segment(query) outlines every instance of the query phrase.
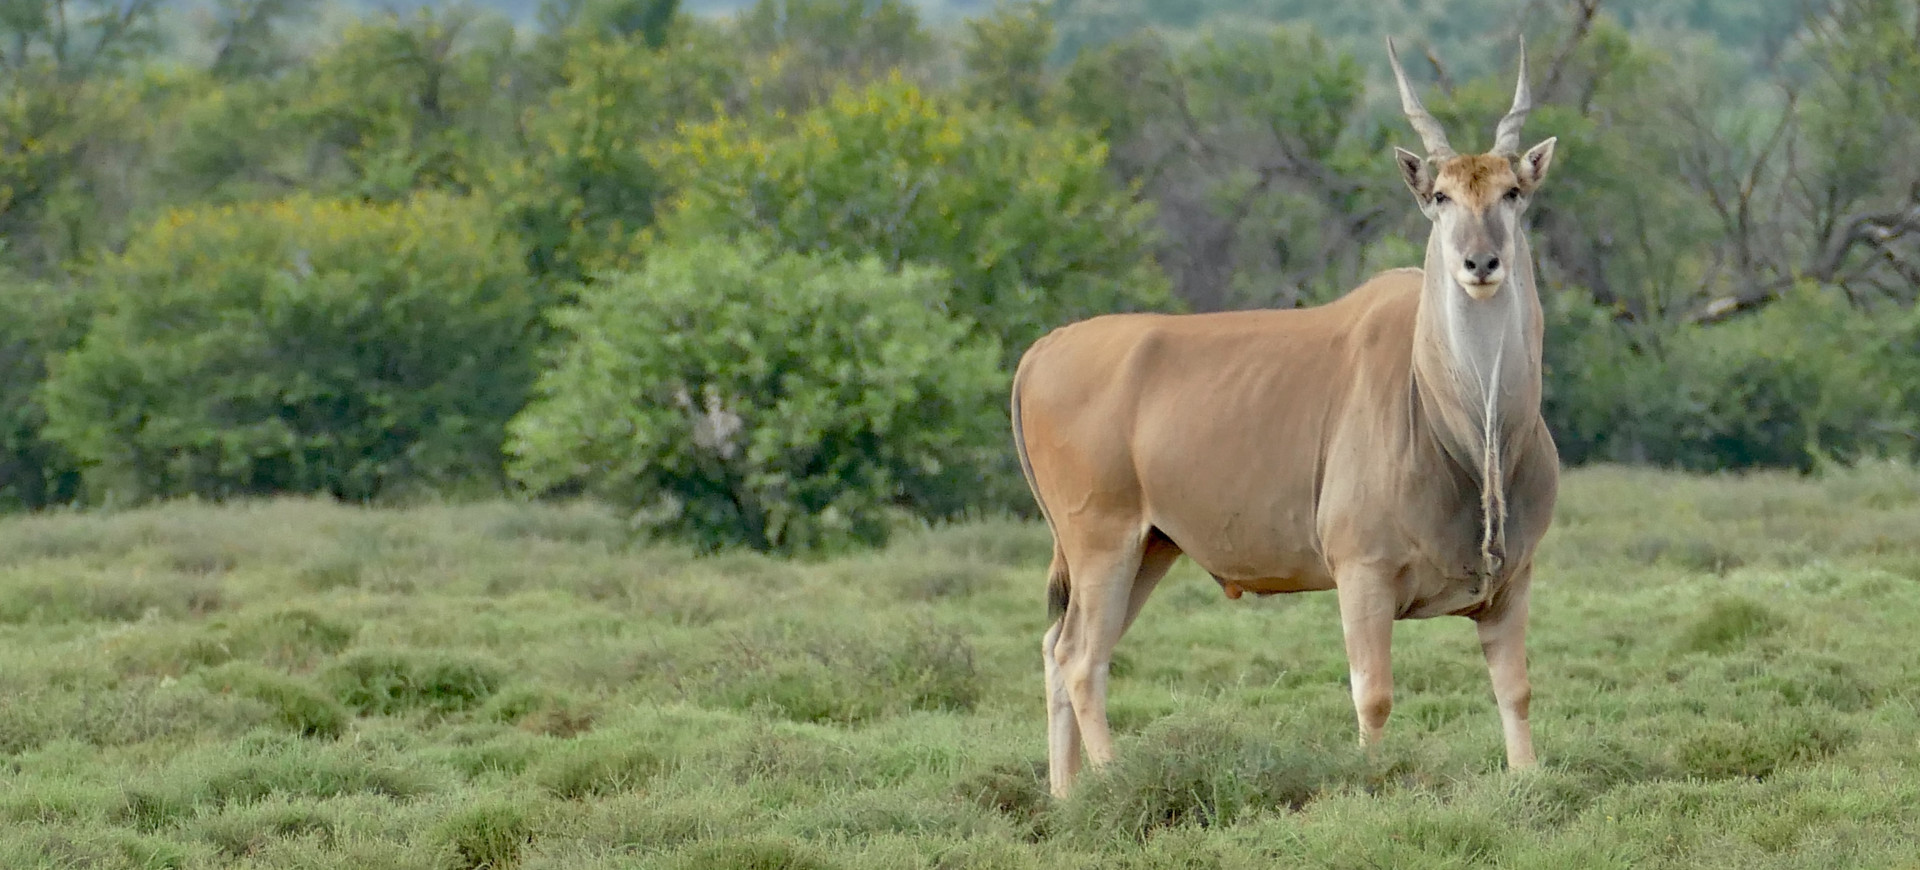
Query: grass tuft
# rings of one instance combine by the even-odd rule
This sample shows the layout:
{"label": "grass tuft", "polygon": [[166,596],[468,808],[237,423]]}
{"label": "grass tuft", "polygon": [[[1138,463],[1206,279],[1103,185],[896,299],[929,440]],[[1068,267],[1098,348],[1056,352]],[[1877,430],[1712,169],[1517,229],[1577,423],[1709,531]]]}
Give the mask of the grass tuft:
{"label": "grass tuft", "polygon": [[144,870],[188,870],[194,863],[192,855],[185,846],[171,841],[153,837],[126,837],[119,840],[118,851],[128,867]]}
{"label": "grass tuft", "polygon": [[332,552],[310,558],[296,569],[296,575],[299,585],[308,591],[321,592],[337,589],[358,587],[367,569],[367,558],[362,554],[350,552]]}
{"label": "grass tuft", "polygon": [[276,666],[293,668],[306,667],[346,649],[355,636],[355,628],[307,608],[291,608],[240,621],[231,631],[229,644],[237,653],[262,660]]}
{"label": "grass tuft", "polygon": [[1665,534],[1655,534],[1635,539],[1627,549],[1630,556],[1636,561],[1646,565],[1663,564],[1689,571],[1720,576],[1745,565],[1747,561],[1743,555],[1714,540],[1696,537],[1673,538]]}
{"label": "grass tuft", "polygon": [[796,630],[732,638],[727,656],[711,670],[702,691],[707,701],[744,710],[764,710],[798,722],[859,723],[914,710],[970,711],[983,691],[972,645],[957,632],[928,625],[908,625],[871,631]]}
{"label": "grass tuft", "polygon": [[1713,600],[1704,614],[1687,627],[1681,637],[1682,649],[1693,652],[1722,653],[1742,648],[1751,640],[1767,636],[1781,627],[1785,621],[1766,606],[1746,598],[1730,597]]}
{"label": "grass tuft", "polygon": [[133,622],[147,617],[176,619],[202,616],[222,608],[226,600],[223,576],[144,570],[109,577],[91,573],[73,574],[71,568],[53,570],[0,572],[0,624],[51,624],[71,622]]}
{"label": "grass tuft", "polygon": [[149,833],[171,825],[174,821],[190,814],[193,809],[192,802],[182,795],[168,790],[143,787],[131,787],[125,791],[119,805],[114,808],[113,817],[130,825],[137,830]]}
{"label": "grass tuft", "polygon": [[564,692],[545,688],[513,687],[493,696],[481,713],[485,719],[514,726],[531,733],[564,738],[570,738],[590,731],[594,726],[596,713],[593,707]]}
{"label": "grass tuft", "polygon": [[490,510],[484,524],[486,538],[533,540],[567,544],[598,544],[610,550],[617,550],[633,542],[632,528],[609,508],[590,502],[577,502],[568,504],[501,503]]}
{"label": "grass tuft", "polygon": [[1679,761],[1688,774],[1705,779],[1767,778],[1785,765],[1822,760],[1857,740],[1856,731],[1834,720],[1832,713],[1805,707],[1772,713],[1755,722],[1709,721],[1698,723],[1678,747]]}
{"label": "grass tuft", "polygon": [[505,799],[497,799],[461,810],[440,822],[435,838],[440,844],[438,866],[444,870],[509,870],[520,865],[525,848],[534,840],[533,824],[523,806]]}
{"label": "grass tuft", "polygon": [[1046,761],[1030,762],[1004,762],[964,779],[955,787],[955,793],[962,798],[1004,816],[1027,841],[1036,841],[1046,836],[1052,800],[1048,789]]}
{"label": "grass tuft", "polygon": [[236,808],[207,817],[196,825],[200,836],[225,858],[236,859],[255,855],[277,841],[310,837],[323,847],[331,846],[336,839],[337,823],[327,814],[312,806],[282,802],[270,802],[257,806]]}
{"label": "grass tuft", "polygon": [[798,840],[760,835],[749,835],[735,839],[702,842],[685,849],[673,866],[679,870],[838,870],[836,865],[823,858],[812,848]]}
{"label": "grass tuft", "polygon": [[273,711],[253,699],[222,695],[185,682],[169,684],[162,681],[135,678],[113,688],[79,687],[34,689],[15,693],[0,704],[0,754],[25,752],[55,741],[72,740],[98,747],[130,746],[156,740],[189,738],[218,739],[236,736],[271,719]]}
{"label": "grass tuft", "polygon": [[616,735],[594,735],[571,743],[543,760],[532,772],[532,778],[542,789],[564,800],[579,800],[635,790],[665,768],[664,760],[651,748]]}
{"label": "grass tuft", "polygon": [[1082,781],[1060,809],[1061,828],[1100,840],[1121,837],[1141,841],[1159,829],[1190,826],[1217,827],[1263,811],[1301,808],[1327,788],[1364,782],[1367,772],[1364,756],[1351,746],[1335,747],[1304,742],[1297,737],[1278,743],[1270,731],[1254,732],[1242,724],[1216,714],[1179,714],[1159,722],[1117,747],[1118,759]]}
{"label": "grass tuft", "polygon": [[235,663],[204,673],[201,680],[214,691],[239,695],[261,702],[271,709],[275,722],[298,735],[331,739],[342,736],[350,720],[350,715],[342,705],[305,680],[273,672],[255,665]]}
{"label": "grass tuft", "polygon": [[468,710],[482,704],[500,688],[505,678],[499,666],[481,659],[431,652],[395,649],[362,651],[341,659],[324,672],[323,681],[341,703],[363,715],[390,715],[419,709],[440,713]]}

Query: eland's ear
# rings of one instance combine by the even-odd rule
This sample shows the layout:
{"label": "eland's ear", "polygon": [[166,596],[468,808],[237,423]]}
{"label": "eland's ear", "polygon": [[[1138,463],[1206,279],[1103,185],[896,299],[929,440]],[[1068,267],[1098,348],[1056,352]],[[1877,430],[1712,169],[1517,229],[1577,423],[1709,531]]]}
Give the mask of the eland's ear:
{"label": "eland's ear", "polygon": [[1557,137],[1550,137],[1530,149],[1518,159],[1515,172],[1522,189],[1530,194],[1543,182],[1548,174],[1554,153]]}
{"label": "eland's ear", "polygon": [[1434,178],[1430,165],[1426,159],[1404,149],[1395,147],[1395,159],[1406,184],[1422,208],[1427,208],[1433,194]]}

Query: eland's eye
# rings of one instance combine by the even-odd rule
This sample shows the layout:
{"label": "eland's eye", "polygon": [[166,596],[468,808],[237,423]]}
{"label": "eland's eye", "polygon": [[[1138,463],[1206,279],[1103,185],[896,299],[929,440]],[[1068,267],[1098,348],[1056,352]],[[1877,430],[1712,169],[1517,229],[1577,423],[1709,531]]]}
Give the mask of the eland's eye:
{"label": "eland's eye", "polygon": [[1510,202],[1517,201],[1521,194],[1520,190],[1516,187],[1509,189],[1504,195],[1504,199]]}
{"label": "eland's eye", "polygon": [[1433,205],[1442,205],[1450,202],[1450,198],[1445,193],[1436,192],[1433,196]]}

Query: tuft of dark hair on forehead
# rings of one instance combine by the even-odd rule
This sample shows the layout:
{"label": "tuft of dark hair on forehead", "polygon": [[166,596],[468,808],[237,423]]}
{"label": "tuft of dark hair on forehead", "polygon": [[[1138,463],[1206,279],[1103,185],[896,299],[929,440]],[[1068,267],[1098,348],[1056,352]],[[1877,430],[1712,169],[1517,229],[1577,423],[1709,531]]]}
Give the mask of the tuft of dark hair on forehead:
{"label": "tuft of dark hair on forehead", "polygon": [[1435,187],[1444,186],[1450,188],[1465,204],[1481,206],[1495,201],[1518,181],[1508,158],[1491,154],[1459,155],[1442,162],[1438,168]]}

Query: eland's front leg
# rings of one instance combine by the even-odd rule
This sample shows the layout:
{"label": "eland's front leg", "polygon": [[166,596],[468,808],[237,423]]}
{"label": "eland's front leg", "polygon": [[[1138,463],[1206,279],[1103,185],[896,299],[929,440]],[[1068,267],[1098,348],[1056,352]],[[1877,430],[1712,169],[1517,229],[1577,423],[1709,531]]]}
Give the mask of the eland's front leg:
{"label": "eland's front leg", "polygon": [[1385,725],[1392,707],[1391,639],[1395,605],[1387,574],[1371,567],[1356,567],[1339,571],[1335,576],[1353,697],[1362,745],[1376,747],[1383,738]]}
{"label": "eland's front leg", "polygon": [[1501,717],[1509,769],[1526,769],[1536,764],[1532,742],[1529,715],[1531,692],[1527,669],[1525,641],[1531,573],[1530,565],[1518,572],[1505,592],[1488,612],[1477,619],[1477,629]]}

